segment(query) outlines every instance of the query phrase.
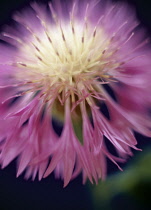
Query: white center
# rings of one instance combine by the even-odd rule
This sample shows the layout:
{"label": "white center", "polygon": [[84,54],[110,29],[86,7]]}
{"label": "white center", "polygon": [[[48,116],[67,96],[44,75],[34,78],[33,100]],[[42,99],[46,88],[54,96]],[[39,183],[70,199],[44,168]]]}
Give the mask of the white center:
{"label": "white center", "polygon": [[47,27],[47,29],[35,36],[33,35],[29,45],[25,43],[21,51],[21,55],[26,56],[24,59],[26,65],[22,64],[22,66],[28,68],[29,73],[39,73],[45,76],[48,76],[56,81],[67,81],[72,83],[74,78],[82,73],[88,73],[97,71],[101,71],[102,67],[105,62],[104,56],[104,52],[109,46],[109,41],[103,31],[102,28],[92,27],[92,25],[84,22],[82,26],[78,21],[73,24],[69,22],[59,25],[54,25]]}

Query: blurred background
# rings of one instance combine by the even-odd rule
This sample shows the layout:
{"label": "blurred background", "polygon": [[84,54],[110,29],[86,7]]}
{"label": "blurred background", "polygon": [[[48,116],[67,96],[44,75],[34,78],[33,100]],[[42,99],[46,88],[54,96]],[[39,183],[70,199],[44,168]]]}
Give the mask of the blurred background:
{"label": "blurred background", "polygon": [[[124,170],[123,172],[119,172],[116,166],[109,162],[108,165],[108,176],[105,182],[100,181],[99,185],[91,185],[88,181],[86,185],[82,185],[82,180],[81,176],[70,182],[66,188],[63,188],[63,183],[59,180],[55,180],[54,176],[52,175],[44,179],[40,182],[36,179],[34,182],[30,180],[24,180],[23,175],[16,179],[16,164],[14,160],[8,167],[0,171],[0,210],[14,210],[12,209],[21,210],[59,210],[63,209],[68,210],[117,210],[122,208],[122,210],[147,210],[151,209],[151,197],[150,199],[151,191],[151,139],[142,136],[136,133],[136,136],[138,140],[138,148],[142,148],[143,152],[134,151],[134,156],[129,159],[127,163],[121,165]],[[146,27],[148,35],[151,36],[151,0],[118,0],[121,2],[127,2],[135,8],[138,18],[144,27]],[[27,0],[2,0],[0,3],[0,29],[2,30],[4,24],[8,24],[11,23],[11,17],[15,10],[19,10],[27,5],[31,1]],[[40,0],[43,2],[49,2],[46,0]]]}

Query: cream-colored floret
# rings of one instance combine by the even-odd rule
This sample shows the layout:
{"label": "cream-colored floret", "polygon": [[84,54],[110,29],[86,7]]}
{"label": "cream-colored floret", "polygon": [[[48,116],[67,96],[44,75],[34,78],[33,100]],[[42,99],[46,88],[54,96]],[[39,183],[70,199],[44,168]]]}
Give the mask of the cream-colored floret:
{"label": "cream-colored floret", "polygon": [[28,74],[38,73],[51,78],[54,82],[61,81],[68,82],[72,84],[76,76],[85,73],[95,72],[98,71],[98,74],[101,74],[102,68],[106,62],[104,58],[104,52],[108,49],[109,45],[109,41],[105,35],[104,31],[100,28],[94,27],[90,24],[85,22],[82,24],[78,22],[68,22],[63,24],[50,26],[45,29],[43,33],[39,33],[39,35],[35,37],[33,33],[33,35],[30,44],[24,44],[21,50],[21,54],[26,56],[25,60],[24,58],[25,63],[19,62],[17,63],[21,66],[28,69]]}

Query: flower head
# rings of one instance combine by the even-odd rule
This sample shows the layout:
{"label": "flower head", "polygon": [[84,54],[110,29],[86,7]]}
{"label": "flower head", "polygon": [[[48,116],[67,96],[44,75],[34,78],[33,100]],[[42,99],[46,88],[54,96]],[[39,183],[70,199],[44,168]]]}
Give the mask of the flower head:
{"label": "flower head", "polygon": [[[125,160],[128,155],[132,155],[131,148],[136,149],[136,141],[133,130],[147,136],[151,136],[150,121],[148,114],[151,99],[149,94],[150,88],[151,69],[150,50],[146,47],[147,40],[144,41],[144,34],[138,30],[138,24],[135,18],[125,5],[113,4],[108,2],[95,0],[62,2],[56,0],[48,5],[32,3],[30,8],[14,15],[14,27],[6,27],[1,37],[6,42],[0,46],[0,121],[1,125],[0,132],[0,163],[4,169],[14,158],[18,157],[17,177],[25,170],[25,177],[34,179],[38,173],[39,180],[47,176],[54,170],[57,177],[61,177],[64,181],[64,187],[68,184],[70,180],[82,172],[84,181],[88,178],[92,182],[105,177],[106,173],[106,158],[108,158],[120,168],[117,163]],[[117,157],[111,154],[107,147],[107,141],[111,142],[116,149]],[[55,131],[54,120],[61,124],[62,128],[60,135]],[[102,112],[104,106],[108,111]]]}

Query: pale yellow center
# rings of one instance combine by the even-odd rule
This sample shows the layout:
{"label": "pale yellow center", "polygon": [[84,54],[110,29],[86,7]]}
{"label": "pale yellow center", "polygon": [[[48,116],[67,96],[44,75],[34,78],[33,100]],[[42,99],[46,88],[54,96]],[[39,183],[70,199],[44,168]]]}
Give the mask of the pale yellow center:
{"label": "pale yellow center", "polygon": [[21,56],[27,55],[24,58],[24,63],[18,62],[19,65],[27,69],[28,74],[39,73],[50,78],[54,83],[58,81],[69,82],[71,85],[77,76],[84,73],[92,73],[97,71],[99,75],[103,69],[104,65],[106,61],[104,57],[104,53],[109,47],[110,42],[107,38],[102,28],[92,26],[91,24],[84,22],[82,26],[78,21],[73,23],[69,22],[59,25],[54,25],[47,27],[47,30],[36,35],[33,34],[30,44],[24,44],[21,50]]}

